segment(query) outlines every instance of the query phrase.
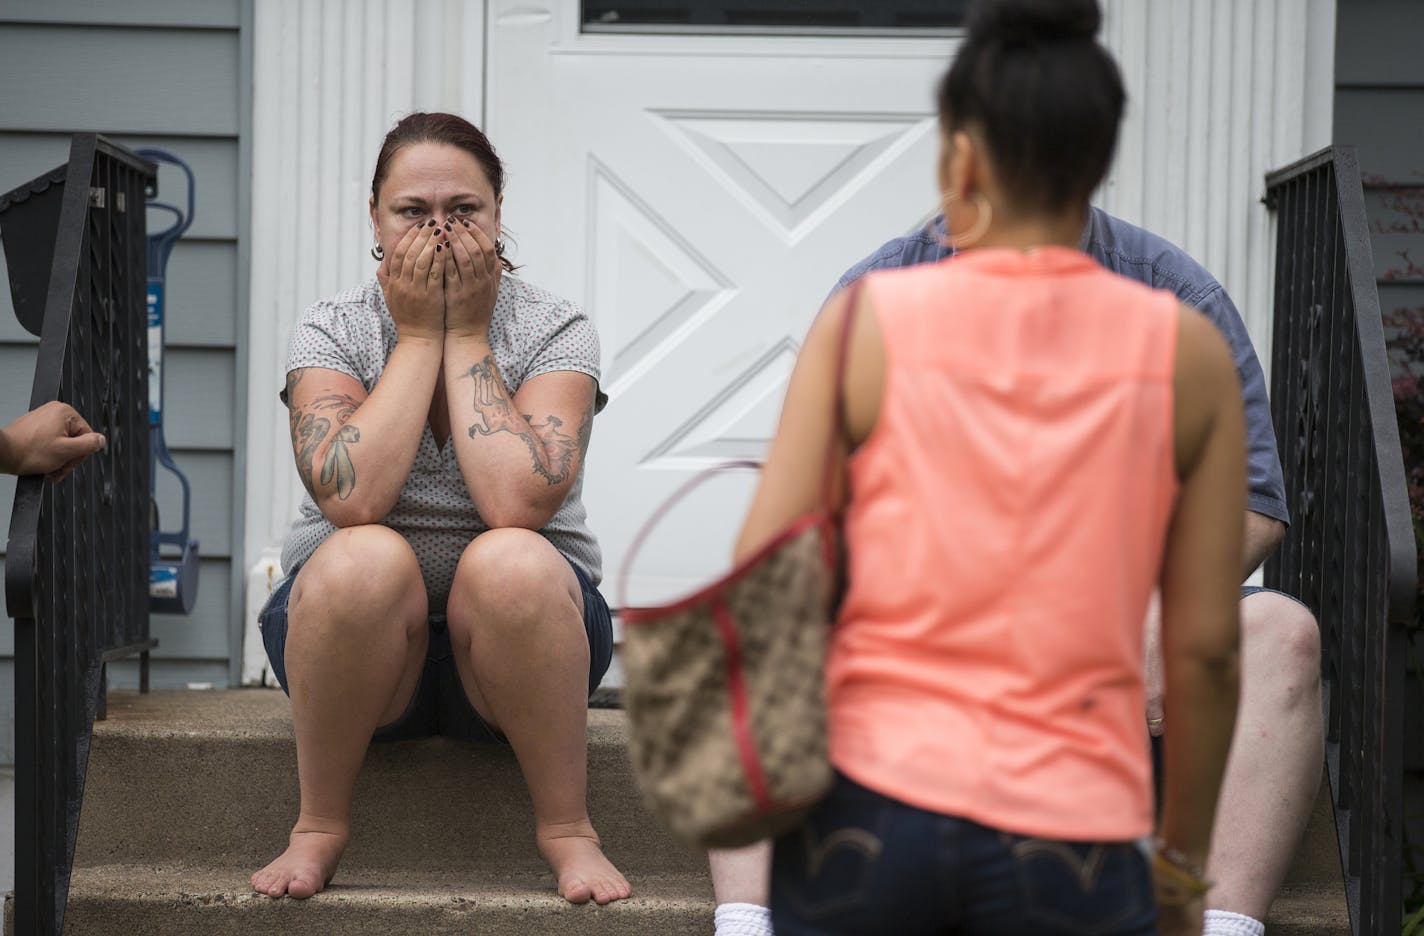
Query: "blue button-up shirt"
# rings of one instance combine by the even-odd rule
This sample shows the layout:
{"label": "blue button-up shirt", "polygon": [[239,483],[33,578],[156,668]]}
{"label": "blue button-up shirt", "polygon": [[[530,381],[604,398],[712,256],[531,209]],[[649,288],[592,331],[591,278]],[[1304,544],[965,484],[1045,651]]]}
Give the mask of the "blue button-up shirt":
{"label": "blue button-up shirt", "polygon": [[[1173,292],[1182,302],[1202,312],[1213,321],[1231,346],[1242,387],[1248,446],[1248,509],[1288,524],[1289,518],[1267,391],[1262,370],[1246,328],[1232,300],[1218,281],[1184,251],[1154,234],[1093,207],[1080,247],[1104,268],[1147,285]],[[943,217],[936,217],[920,231],[890,241],[846,272],[837,285],[838,290],[871,270],[902,267],[941,260],[954,252],[945,246]]]}

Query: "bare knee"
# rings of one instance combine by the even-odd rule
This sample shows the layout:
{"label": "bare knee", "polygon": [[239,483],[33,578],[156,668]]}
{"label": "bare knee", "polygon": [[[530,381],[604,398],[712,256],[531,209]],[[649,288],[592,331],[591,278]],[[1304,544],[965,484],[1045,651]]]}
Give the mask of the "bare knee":
{"label": "bare knee", "polygon": [[582,595],[568,561],[541,534],[517,528],[501,528],[481,534],[465,550],[458,565],[451,591],[448,612],[452,632],[466,631],[477,623],[482,627],[498,626],[502,623],[536,628],[545,623],[557,623],[561,620],[580,620]]}
{"label": "bare knee", "polygon": [[339,529],[326,540],[300,570],[293,587],[292,601],[293,617],[335,619],[344,628],[359,627],[362,623],[385,624],[401,622],[412,638],[425,631],[426,599],[420,568],[410,544],[401,535],[382,525],[365,525]]}
{"label": "bare knee", "polygon": [[1244,664],[1243,677],[1247,684],[1271,681],[1286,684],[1291,693],[1317,698],[1320,675],[1321,638],[1318,623],[1309,610],[1286,596],[1270,593],[1258,593],[1243,601],[1241,609],[1241,627]]}

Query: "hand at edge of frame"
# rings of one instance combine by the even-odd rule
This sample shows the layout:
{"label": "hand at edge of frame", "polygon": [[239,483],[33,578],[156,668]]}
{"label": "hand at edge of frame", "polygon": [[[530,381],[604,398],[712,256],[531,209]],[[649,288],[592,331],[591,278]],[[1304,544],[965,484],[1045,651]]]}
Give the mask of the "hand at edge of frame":
{"label": "hand at edge of frame", "polygon": [[66,403],[51,401],[20,417],[0,434],[0,471],[21,475],[44,475],[52,482],[58,482],[69,476],[91,455],[103,449],[108,442],[101,433],[95,432],[79,413]]}

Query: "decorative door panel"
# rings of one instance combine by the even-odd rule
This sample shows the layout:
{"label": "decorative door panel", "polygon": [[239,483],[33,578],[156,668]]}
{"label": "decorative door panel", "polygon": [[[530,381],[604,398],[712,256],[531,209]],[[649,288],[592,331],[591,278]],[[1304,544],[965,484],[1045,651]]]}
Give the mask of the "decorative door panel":
{"label": "decorative door panel", "polygon": [[[583,494],[602,546],[610,586],[624,565],[631,540],[653,509],[696,472],[727,459],[763,458],[801,340],[838,276],[881,243],[922,223],[936,209],[934,84],[949,59],[953,40],[930,38],[581,34],[577,2],[521,3],[491,3],[486,100],[489,133],[509,172],[502,218],[528,280],[586,305],[600,330],[608,407],[596,421]],[[632,569],[629,598],[637,603],[665,599],[724,570],[756,478],[746,475],[719,479],[668,516]]]}

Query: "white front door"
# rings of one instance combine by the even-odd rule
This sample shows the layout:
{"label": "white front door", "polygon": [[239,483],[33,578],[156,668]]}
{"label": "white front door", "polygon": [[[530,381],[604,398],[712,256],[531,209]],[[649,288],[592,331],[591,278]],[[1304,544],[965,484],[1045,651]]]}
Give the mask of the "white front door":
{"label": "white front door", "polygon": [[[601,335],[608,407],[596,421],[583,496],[605,555],[605,593],[613,603],[632,537],[657,505],[695,472],[724,460],[763,457],[801,340],[827,294],[844,270],[884,241],[917,225],[936,210],[934,84],[953,48],[950,39],[583,34],[574,0],[537,4],[503,0],[491,5],[485,109],[489,133],[509,173],[502,216],[528,280],[588,307]],[[633,566],[628,597],[637,604],[664,598],[725,569],[755,476],[721,479],[668,516]]]}

